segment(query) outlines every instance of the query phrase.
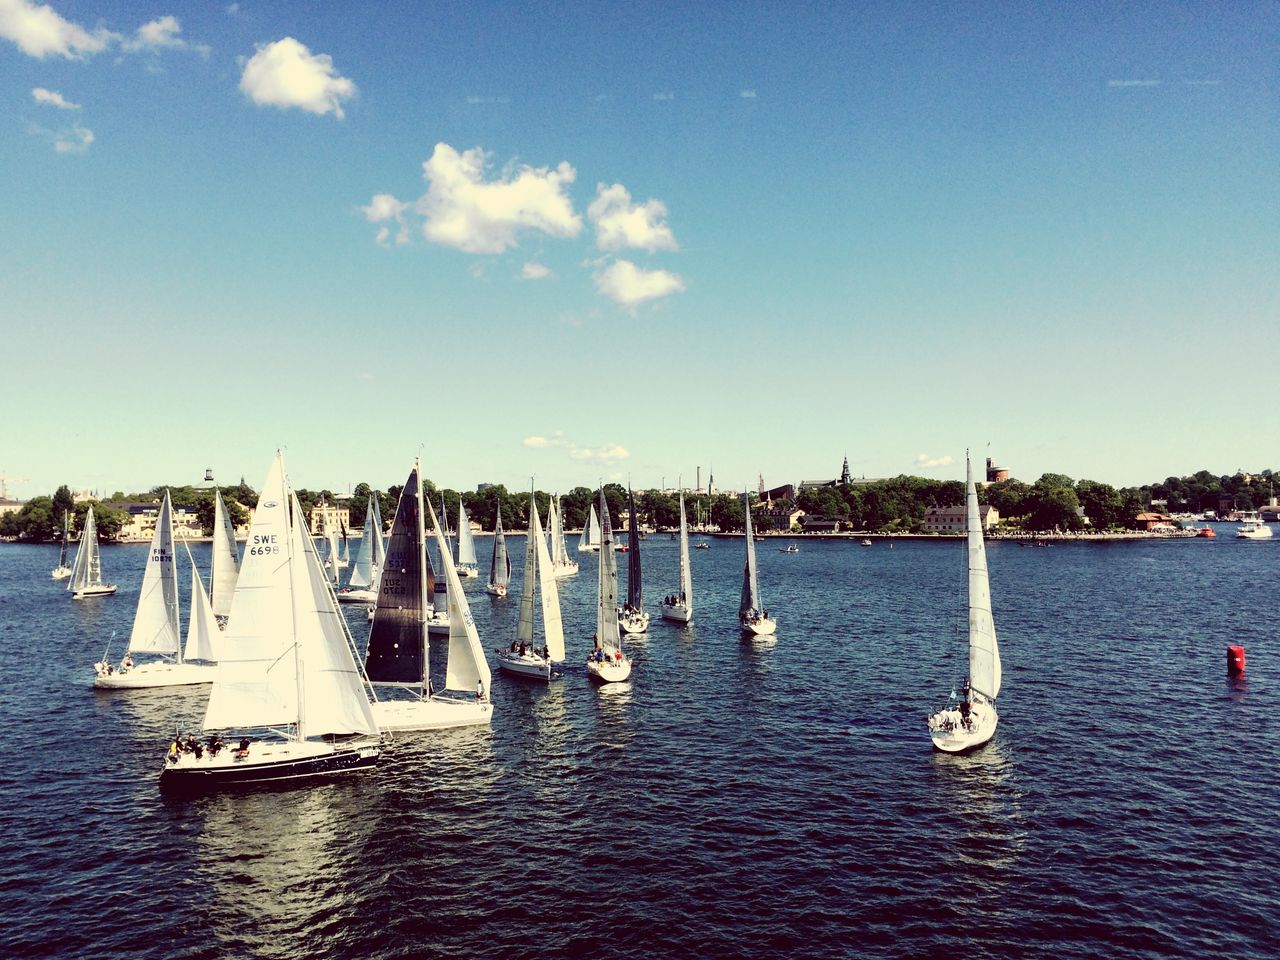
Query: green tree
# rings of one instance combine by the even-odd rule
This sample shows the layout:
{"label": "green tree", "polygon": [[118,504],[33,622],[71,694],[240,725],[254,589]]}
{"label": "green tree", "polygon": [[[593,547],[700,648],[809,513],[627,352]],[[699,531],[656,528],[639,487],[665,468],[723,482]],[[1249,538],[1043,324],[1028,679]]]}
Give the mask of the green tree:
{"label": "green tree", "polygon": [[74,512],[75,506],[74,497],[69,487],[65,484],[58,487],[52,499],[52,507],[53,515],[56,525],[60,528],[63,522],[64,515],[68,517]]}
{"label": "green tree", "polygon": [[1126,522],[1124,500],[1119,491],[1110,485],[1082,479],[1076,486],[1077,499],[1093,527],[1100,531],[1124,526]]}

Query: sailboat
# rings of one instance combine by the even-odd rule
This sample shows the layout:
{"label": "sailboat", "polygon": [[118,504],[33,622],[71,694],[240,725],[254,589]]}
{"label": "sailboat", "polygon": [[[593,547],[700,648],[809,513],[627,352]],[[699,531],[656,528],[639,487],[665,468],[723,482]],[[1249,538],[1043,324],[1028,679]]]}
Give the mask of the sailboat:
{"label": "sailboat", "polygon": [[744,634],[756,636],[772,636],[776,630],[776,620],[769,618],[767,609],[763,608],[760,597],[750,505],[748,495],[743,493],[743,503],[745,518],[745,533],[746,557],[739,611],[739,621]]}
{"label": "sailboat", "polygon": [[72,573],[72,569],[66,565],[69,543],[69,510],[63,510],[63,530],[58,564],[51,572],[52,579],[57,580],[67,579]]}
{"label": "sailboat", "polygon": [[628,534],[629,547],[628,566],[628,585],[626,605],[619,613],[621,630],[626,634],[637,635],[647,632],[650,616],[644,609],[637,513],[632,492],[628,486],[628,509],[629,513]]}
{"label": "sailboat", "polygon": [[371,706],[381,728],[388,730],[423,730],[491,722],[492,706],[488,698],[491,676],[458,575],[429,501],[424,501],[435,529],[445,575],[448,579],[449,633],[445,688],[440,694],[433,691],[430,677],[429,592],[424,506],[419,460],[415,464],[401,493],[393,525],[366,657],[366,673],[371,683],[400,689],[408,698],[377,700]]}
{"label": "sailboat", "polygon": [[960,752],[980,746],[993,738],[998,722],[995,701],[1001,686],[1001,663],[992,612],[988,570],[976,488],[972,476],[971,464],[966,456],[966,496],[968,628],[968,679],[963,683],[960,698],[953,693],[946,707],[928,718],[928,728],[934,747],[945,752]]}
{"label": "sailboat", "polygon": [[601,683],[625,681],[631,673],[632,664],[622,651],[617,602],[617,562],[609,513],[602,486],[599,494],[601,514],[603,520],[598,577],[597,625],[594,648],[586,664],[589,677]]}
{"label": "sailboat", "polygon": [[215,509],[211,555],[210,586],[210,600],[214,614],[223,622],[229,617],[239,570],[239,559],[233,523],[219,492],[215,489],[214,505]]}
{"label": "sailboat", "polygon": [[507,593],[511,570],[511,564],[502,527],[501,514],[501,506],[498,505],[495,526],[495,532],[489,579],[486,589],[489,594],[499,597],[505,597]]}
{"label": "sailboat", "polygon": [[461,577],[473,578],[479,576],[478,563],[473,534],[470,528],[470,522],[460,495],[459,497],[457,552],[455,557],[457,573]]}
{"label": "sailboat", "polygon": [[581,552],[598,552],[601,548],[601,526],[593,503],[589,509],[589,518],[582,531],[577,549]]}
{"label": "sailboat", "polygon": [[73,564],[67,588],[72,594],[72,598],[76,600],[114,594],[119,585],[102,582],[100,551],[96,531],[96,525],[92,505],[87,511],[78,549]]}
{"label": "sailboat", "polygon": [[[351,640],[309,532],[303,508],[287,482],[282,454],[276,453],[253,518],[248,546],[233,598],[232,613],[219,645],[219,663],[202,725],[205,732],[246,731],[239,748],[170,753],[159,776],[162,789],[203,790],[238,785],[337,775],[373,767],[379,758],[379,732],[363,679],[353,656]],[[248,731],[268,731],[250,740]]]}
{"label": "sailboat", "polygon": [[320,508],[322,512],[322,532],[327,544],[327,553],[324,563],[325,568],[331,581],[336,584],[340,581],[341,558],[336,525],[332,523],[330,509],[325,503],[321,501]]}
{"label": "sailboat", "polygon": [[347,586],[336,594],[339,603],[375,603],[377,599],[377,587],[379,575],[385,561],[385,547],[382,540],[381,524],[374,495],[370,493],[361,540]]}
{"label": "sailboat", "polygon": [[564,531],[561,509],[558,496],[554,496],[550,499],[548,528],[549,532],[551,565],[554,575],[557,579],[573,576],[579,572],[579,564],[569,558]]}
{"label": "sailboat", "polygon": [[349,536],[346,524],[342,523],[340,527],[341,549],[338,562],[339,568],[345,569],[350,566]]}
{"label": "sailboat", "polygon": [[[507,650],[497,651],[499,668],[516,675],[550,681],[555,664],[563,662],[565,653],[562,621],[554,568],[544,537],[535,499],[531,492],[529,529],[526,541],[526,552],[519,618],[515,638]],[[540,650],[534,647],[536,598],[541,600],[544,645]]]}
{"label": "sailboat", "polygon": [[664,619],[687,624],[692,620],[693,613],[691,572],[687,521],[683,494],[681,493],[679,502],[680,516],[679,542],[680,588],[679,593],[666,598],[661,607],[661,613]]}
{"label": "sailboat", "polygon": [[[94,687],[114,689],[170,686],[213,682],[216,669],[215,664],[191,662],[186,657],[198,654],[212,658],[212,648],[198,650],[198,643],[185,657],[181,638],[176,557],[170,493],[166,490],[157,518],[126,655],[118,669],[113,668],[105,657],[95,665]],[[157,655],[161,658],[134,664],[132,657],[136,655]]]}

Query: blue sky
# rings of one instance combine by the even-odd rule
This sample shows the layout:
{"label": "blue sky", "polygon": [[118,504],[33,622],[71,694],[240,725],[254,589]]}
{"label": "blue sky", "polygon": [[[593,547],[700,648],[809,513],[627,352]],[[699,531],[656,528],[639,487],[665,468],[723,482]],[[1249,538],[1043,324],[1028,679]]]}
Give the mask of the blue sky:
{"label": "blue sky", "polygon": [[257,484],[281,444],[300,487],[398,483],[421,446],[427,476],[454,487],[489,481],[563,489],[616,477],[646,487],[713,467],[722,487],[833,476],[846,453],[856,474],[960,477],[966,445],[1030,480],[1047,470],[1128,485],[1193,471],[1272,467],[1280,435],[1266,401],[1278,380],[1268,356],[1280,325],[1280,128],[1276,4],[338,4],[154,4],[0,0],[1,177],[0,331],[23,359],[5,364],[0,468],[23,497],[66,483],[108,491],[200,480],[204,470]]}

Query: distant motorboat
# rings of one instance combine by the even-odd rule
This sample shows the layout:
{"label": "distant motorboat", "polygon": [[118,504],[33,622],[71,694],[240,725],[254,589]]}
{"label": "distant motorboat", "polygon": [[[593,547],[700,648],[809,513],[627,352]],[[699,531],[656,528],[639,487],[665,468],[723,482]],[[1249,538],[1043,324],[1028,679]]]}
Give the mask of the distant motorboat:
{"label": "distant motorboat", "polygon": [[872,546],[872,540],[865,538],[861,540],[860,545],[866,547]]}
{"label": "distant motorboat", "polygon": [[789,544],[785,547],[779,548],[779,552],[792,554],[799,553],[800,551],[798,546],[794,544]]}
{"label": "distant motorboat", "polygon": [[1273,532],[1270,526],[1258,520],[1248,520],[1243,522],[1237,530],[1236,537],[1246,539],[1267,539],[1273,537]]}
{"label": "distant motorboat", "polygon": [[710,548],[710,544],[705,541],[694,544],[693,548],[703,550]]}

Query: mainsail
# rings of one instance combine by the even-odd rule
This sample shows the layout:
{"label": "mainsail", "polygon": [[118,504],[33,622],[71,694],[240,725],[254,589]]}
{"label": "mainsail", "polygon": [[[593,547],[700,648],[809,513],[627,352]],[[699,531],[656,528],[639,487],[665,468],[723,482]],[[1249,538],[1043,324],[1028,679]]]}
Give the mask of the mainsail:
{"label": "mainsail", "polygon": [[679,551],[680,573],[680,600],[692,614],[692,584],[688,537],[688,529],[683,495],[681,492],[679,505],[680,513],[680,536]]}
{"label": "mainsail", "polygon": [[972,470],[967,458],[966,466],[967,508],[966,512],[968,569],[969,675],[970,688],[991,700],[997,698],[1001,683],[1001,665],[991,606],[988,570],[976,488],[972,478]]}
{"label": "mainsail", "polygon": [[506,587],[510,579],[511,566],[501,522],[501,508],[499,505],[495,526],[495,533],[489,580],[490,585]]}
{"label": "mainsail", "polygon": [[643,597],[639,535],[638,534],[638,520],[632,491],[628,486],[628,503],[629,523],[628,540],[629,544],[627,605],[633,610],[638,611],[643,610]]}
{"label": "mainsail", "polygon": [[349,586],[354,589],[368,588],[377,582],[377,576],[374,565],[374,555],[376,547],[380,544],[380,533],[375,526],[377,522],[374,507],[374,499],[371,493],[365,520],[361,541],[349,580]]}
{"label": "mainsail", "polygon": [[221,634],[211,602],[188,546],[186,547],[191,567],[191,603],[187,635],[183,656],[184,660],[216,661],[215,641]]}
{"label": "mainsail", "polygon": [[181,662],[176,560],[170,495],[167,489],[158,514],[146,565],[128,648],[131,652],[177,654]]}
{"label": "mainsail", "polygon": [[457,555],[457,563],[461,565],[474,566],[478,563],[473,536],[467,514],[460,495],[459,497],[458,524]]}
{"label": "mainsail", "polygon": [[621,647],[619,630],[617,600],[617,565],[610,516],[602,487],[599,494],[601,515],[603,524],[600,545],[600,555],[598,579],[598,602],[596,638],[605,650],[617,650]]}
{"label": "mainsail", "polygon": [[210,592],[213,611],[217,616],[226,617],[230,614],[232,597],[238,576],[239,564],[235,535],[231,519],[219,492],[215,489],[215,511],[213,531]]}
{"label": "mainsail", "polygon": [[549,503],[549,515],[548,524],[550,540],[550,556],[553,566],[563,566],[567,561],[567,550],[557,496],[552,496]]}
{"label": "mainsail", "polygon": [[[366,670],[371,682],[421,685],[427,675],[427,632],[424,605],[429,596],[427,589],[425,540],[419,467],[416,462],[401,492],[392,528],[386,563],[382,572],[366,660]],[[371,516],[366,522],[366,532],[370,527]]]}
{"label": "mainsail", "polygon": [[444,574],[447,584],[447,606],[450,623],[449,630],[449,650],[446,671],[445,689],[450,691],[476,693],[479,685],[487,695],[491,682],[491,672],[480,643],[474,619],[471,613],[456,570],[438,525],[437,528],[438,545],[441,549]]}
{"label": "mainsail", "polygon": [[752,526],[750,503],[746,493],[742,497],[745,517],[745,531],[746,557],[739,612],[740,619],[745,619],[755,614],[761,614],[762,608],[756,566],[756,559]]}
{"label": "mainsail", "polygon": [[67,589],[73,592],[80,592],[89,582],[89,574],[90,556],[97,553],[96,531],[91,505],[87,511],[84,526],[81,533],[79,545],[73,562],[72,573],[68,580]]}
{"label": "mainsail", "polygon": [[69,541],[69,511],[64,509],[63,516],[63,530],[58,565],[59,568],[65,568],[66,564]]}
{"label": "mainsail", "polygon": [[550,555],[540,529],[539,518],[533,504],[531,525],[535,528],[531,534],[537,554],[538,583],[543,616],[544,640],[550,662],[563,662],[565,655],[563,628],[555,572]]}

